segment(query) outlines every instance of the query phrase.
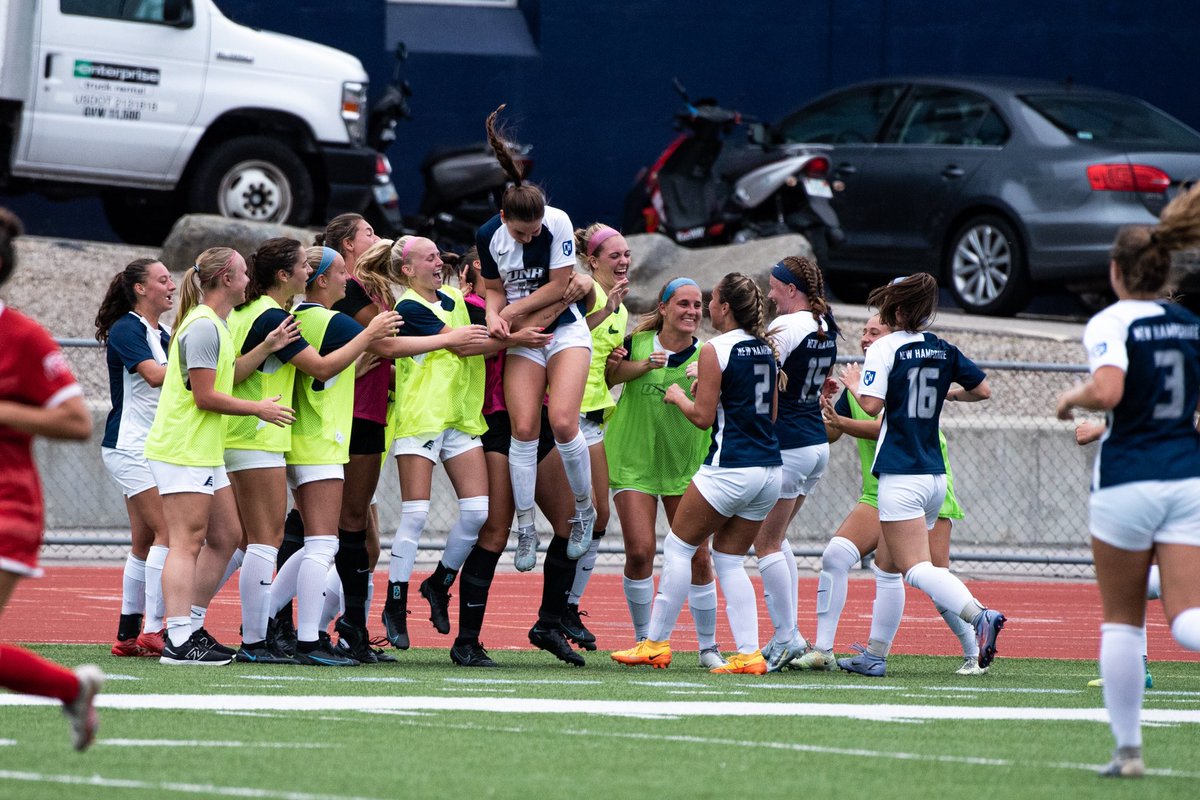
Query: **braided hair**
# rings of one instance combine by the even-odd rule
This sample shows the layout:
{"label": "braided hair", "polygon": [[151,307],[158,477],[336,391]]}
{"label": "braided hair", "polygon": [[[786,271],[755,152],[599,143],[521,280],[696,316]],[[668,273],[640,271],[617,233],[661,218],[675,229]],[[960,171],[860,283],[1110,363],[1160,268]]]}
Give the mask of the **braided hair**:
{"label": "braided hair", "polygon": [[506,104],[502,104],[486,118],[485,127],[488,141],[501,167],[511,182],[502,195],[501,209],[506,219],[524,222],[534,222],[544,217],[546,200],[543,190],[535,184],[524,181],[523,169],[514,158],[503,131],[497,127],[498,114],[506,108]]}

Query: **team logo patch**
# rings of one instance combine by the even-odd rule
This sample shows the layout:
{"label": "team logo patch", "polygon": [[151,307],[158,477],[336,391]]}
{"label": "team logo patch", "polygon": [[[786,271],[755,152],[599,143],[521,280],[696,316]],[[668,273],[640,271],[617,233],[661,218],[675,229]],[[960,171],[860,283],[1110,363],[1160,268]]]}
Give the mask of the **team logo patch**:
{"label": "team logo patch", "polygon": [[1105,354],[1107,350],[1107,343],[1103,342],[1096,344],[1092,349],[1092,355],[1095,357],[1099,357]]}
{"label": "team logo patch", "polygon": [[876,374],[875,371],[866,371],[863,376],[863,381],[865,385],[870,385],[873,383]]}
{"label": "team logo patch", "polygon": [[568,256],[568,257],[573,255],[573,242],[569,241],[562,242],[562,249],[564,256]]}

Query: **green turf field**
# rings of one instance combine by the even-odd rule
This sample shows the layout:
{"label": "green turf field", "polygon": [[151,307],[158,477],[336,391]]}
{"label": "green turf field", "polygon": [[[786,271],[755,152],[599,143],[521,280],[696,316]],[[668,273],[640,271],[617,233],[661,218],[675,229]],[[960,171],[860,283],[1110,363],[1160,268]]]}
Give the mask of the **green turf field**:
{"label": "green turf field", "polygon": [[290,800],[415,797],[637,798],[770,797],[937,798],[941,797],[1112,798],[1195,797],[1200,790],[1200,664],[1154,662],[1155,688],[1147,691],[1145,738],[1147,777],[1139,781],[1099,780],[1091,771],[1108,758],[1112,743],[1099,690],[1085,688],[1095,662],[1001,659],[988,676],[964,678],[952,674],[960,659],[893,655],[885,680],[830,673],[793,672],[762,677],[710,675],[696,666],[694,653],[680,653],[669,670],[622,667],[595,653],[583,670],[564,665],[537,651],[494,652],[502,670],[468,670],[451,666],[444,650],[416,650],[400,655],[404,663],[347,669],[280,667],[167,668],[152,660],[112,659],[104,646],[38,646],[38,652],[68,665],[96,661],[108,672],[99,740],[86,754],[71,751],[65,722],[55,706],[0,705],[0,798],[276,798]]}

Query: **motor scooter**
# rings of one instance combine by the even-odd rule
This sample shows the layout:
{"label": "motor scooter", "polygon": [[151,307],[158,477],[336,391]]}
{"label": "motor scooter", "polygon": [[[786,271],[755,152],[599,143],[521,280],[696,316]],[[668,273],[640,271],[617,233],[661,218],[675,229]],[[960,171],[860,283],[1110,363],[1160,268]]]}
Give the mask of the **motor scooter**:
{"label": "motor scooter", "polygon": [[[734,110],[722,108],[714,99],[706,98],[692,103],[684,86],[676,79],[673,84],[684,101],[684,109],[674,117],[680,133],[649,167],[640,170],[626,200],[622,226],[625,233],[660,232],[684,246],[695,247],[741,242],[795,231],[807,237],[819,262],[843,238],[836,213],[830,205],[832,192],[828,176],[831,161],[821,149],[808,145],[772,144],[768,126]],[[734,145],[724,141],[743,124],[750,130],[746,144]]]}

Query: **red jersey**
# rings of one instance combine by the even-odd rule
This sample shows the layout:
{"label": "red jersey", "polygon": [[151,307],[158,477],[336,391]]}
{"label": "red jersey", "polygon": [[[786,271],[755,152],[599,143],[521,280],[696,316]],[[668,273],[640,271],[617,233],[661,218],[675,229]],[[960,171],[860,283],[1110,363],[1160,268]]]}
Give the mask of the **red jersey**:
{"label": "red jersey", "polygon": [[[82,393],[63,354],[45,330],[29,318],[0,303],[0,400],[50,409]],[[36,552],[44,526],[44,511],[40,484],[32,453],[32,439],[30,435],[7,426],[0,415],[0,523],[0,570],[25,572],[36,571]]]}

